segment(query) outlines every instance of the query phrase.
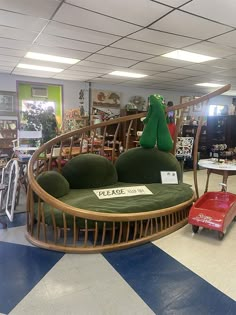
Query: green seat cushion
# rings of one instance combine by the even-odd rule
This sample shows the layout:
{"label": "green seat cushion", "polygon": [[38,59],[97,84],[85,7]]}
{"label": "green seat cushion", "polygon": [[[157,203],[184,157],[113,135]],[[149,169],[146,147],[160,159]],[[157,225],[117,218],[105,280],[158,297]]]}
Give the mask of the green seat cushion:
{"label": "green seat cushion", "polygon": [[113,164],[109,160],[102,156],[94,154],[82,154],[73,158],[63,167],[62,172],[63,176],[67,179],[70,185],[70,188],[74,189],[83,188],[93,188],[115,184],[117,181],[117,173],[115,168]]}
{"label": "green seat cushion", "polygon": [[36,179],[38,183],[45,191],[51,195],[56,198],[59,198],[69,193],[70,189],[70,187],[68,181],[59,173],[55,171],[46,171],[42,173]]}
{"label": "green seat cushion", "polygon": [[159,151],[157,148],[147,149],[139,147],[131,149],[120,155],[116,162],[115,166],[117,170],[118,178],[119,182],[140,183],[161,183],[161,171],[176,171],[177,173],[178,181],[181,177],[181,171],[179,163],[175,157],[175,156],[168,152]]}
{"label": "green seat cushion", "polygon": [[[145,185],[154,195],[141,195],[129,197],[123,197],[108,199],[98,199],[92,189],[71,189],[68,194],[60,198],[61,201],[71,206],[96,212],[115,213],[134,213],[158,210],[174,206],[191,199],[193,195],[193,191],[189,185],[183,183],[174,185],[172,184],[161,184],[158,183],[154,184],[149,184]],[[45,222],[52,226],[51,208],[48,204],[44,204]],[[63,216],[61,211],[57,209],[53,209],[57,225],[63,227]],[[119,182],[104,188],[110,188],[130,186],[137,186],[137,184],[123,183]],[[68,226],[73,226],[73,217],[68,215],[67,216],[67,222]],[[84,225],[84,220],[76,218],[77,222],[79,222],[81,229]],[[36,203],[35,209],[37,209],[37,205]]]}

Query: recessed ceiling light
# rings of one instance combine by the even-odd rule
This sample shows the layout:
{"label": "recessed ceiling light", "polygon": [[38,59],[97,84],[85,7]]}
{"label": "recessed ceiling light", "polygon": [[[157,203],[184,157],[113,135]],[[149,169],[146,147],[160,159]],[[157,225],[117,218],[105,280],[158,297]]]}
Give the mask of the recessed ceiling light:
{"label": "recessed ceiling light", "polygon": [[167,53],[161,56],[164,57],[171,58],[181,60],[192,62],[199,63],[212,60],[219,59],[219,58],[212,57],[205,55],[203,55],[186,51],[182,50],[176,50],[169,53]]}
{"label": "recessed ceiling light", "polygon": [[38,60],[48,61],[60,63],[70,64],[74,64],[80,61],[79,59],[68,58],[64,57],[57,56],[46,54],[37,53],[33,52],[28,52],[25,56],[25,58],[28,58]]}
{"label": "recessed ceiling light", "polygon": [[221,87],[225,85],[213,83],[200,83],[198,84],[194,84],[198,86],[211,87]]}
{"label": "recessed ceiling light", "polygon": [[147,76],[148,75],[135,73],[130,72],[118,71],[114,71],[108,74],[113,75],[125,77],[138,78],[142,78]]}
{"label": "recessed ceiling light", "polygon": [[41,71],[56,72],[58,73],[63,71],[64,69],[50,67],[34,65],[28,64],[23,64],[21,63],[16,66],[19,68],[28,69]]}

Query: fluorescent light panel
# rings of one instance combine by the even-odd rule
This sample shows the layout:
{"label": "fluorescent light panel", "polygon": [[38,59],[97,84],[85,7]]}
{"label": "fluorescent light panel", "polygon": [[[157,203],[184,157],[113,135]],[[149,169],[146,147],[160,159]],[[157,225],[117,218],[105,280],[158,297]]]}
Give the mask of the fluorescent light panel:
{"label": "fluorescent light panel", "polygon": [[108,74],[112,75],[125,77],[136,78],[142,78],[147,76],[148,75],[135,73],[130,72],[118,71],[114,71]]}
{"label": "fluorescent light panel", "polygon": [[218,58],[208,56],[190,52],[182,50],[176,50],[169,53],[162,55],[162,57],[165,57],[175,59],[192,62],[199,63],[208,61],[218,59]]}
{"label": "fluorescent light panel", "polygon": [[28,69],[42,71],[54,72],[58,73],[63,71],[64,69],[50,67],[34,65],[29,64],[25,64],[19,63],[17,66],[17,68]]}
{"label": "fluorescent light panel", "polygon": [[80,61],[79,59],[68,58],[64,57],[57,56],[46,54],[37,53],[33,52],[28,52],[25,56],[25,58],[33,59],[38,60],[54,62],[59,63],[70,64],[74,64]]}
{"label": "fluorescent light panel", "polygon": [[199,84],[194,84],[198,86],[211,87],[221,87],[225,85],[213,83],[197,83]]}

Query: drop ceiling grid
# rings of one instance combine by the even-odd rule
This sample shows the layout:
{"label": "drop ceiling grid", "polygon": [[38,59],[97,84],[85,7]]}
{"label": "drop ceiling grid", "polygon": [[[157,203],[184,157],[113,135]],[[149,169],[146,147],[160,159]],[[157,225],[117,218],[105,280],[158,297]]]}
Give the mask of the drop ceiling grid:
{"label": "drop ceiling grid", "polygon": [[[142,0],[110,0],[108,6],[106,0],[93,1],[87,0],[69,0],[65,1],[49,0],[41,0],[40,4],[29,0],[12,0],[0,7],[0,56],[16,56],[26,63],[32,62],[22,58],[29,49],[37,52],[53,54],[80,59],[81,68],[73,68],[74,66],[54,65],[58,67],[65,68],[64,77],[78,78],[87,80],[93,78],[98,80],[111,78],[107,73],[118,68],[137,72],[139,70],[151,76],[150,81],[143,81],[147,84],[156,78],[157,83],[159,77],[179,80],[190,77],[204,78],[202,68],[192,63],[173,60],[161,57],[160,55],[178,48],[182,49],[187,48],[191,51],[207,54],[215,53],[218,57],[223,58],[204,65],[207,73],[214,73],[222,70],[221,78],[233,78],[233,72],[223,71],[235,63],[236,49],[232,45],[231,39],[236,37],[233,24],[223,20],[224,16],[218,18],[216,11],[214,16],[210,16],[208,11],[202,10],[204,1],[198,0],[191,1],[177,0],[158,1]],[[14,73],[23,73],[32,75],[33,71],[25,71],[15,68]],[[49,77],[62,77],[64,73],[56,74],[49,73]],[[121,78],[112,82],[125,82]],[[135,86],[135,82],[139,85],[139,81],[130,80]],[[207,77],[212,80],[216,75]],[[196,12],[191,5],[197,7]],[[43,77],[47,74],[38,73]],[[94,68],[101,68],[97,72]],[[224,46],[226,40],[228,47]],[[16,64],[12,62],[12,68]]]}

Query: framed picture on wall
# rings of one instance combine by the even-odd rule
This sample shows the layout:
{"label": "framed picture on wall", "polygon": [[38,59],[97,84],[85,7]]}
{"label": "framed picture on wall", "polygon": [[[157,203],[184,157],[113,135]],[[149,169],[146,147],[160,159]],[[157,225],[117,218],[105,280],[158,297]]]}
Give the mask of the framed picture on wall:
{"label": "framed picture on wall", "polygon": [[11,115],[15,114],[16,110],[15,101],[16,103],[16,93],[12,92],[2,91],[0,91],[0,115]]}
{"label": "framed picture on wall", "polygon": [[93,90],[92,93],[92,102],[91,117],[93,120],[94,118],[96,123],[99,122],[113,118],[115,118],[119,117],[120,113],[120,93],[110,91],[98,90]]}

